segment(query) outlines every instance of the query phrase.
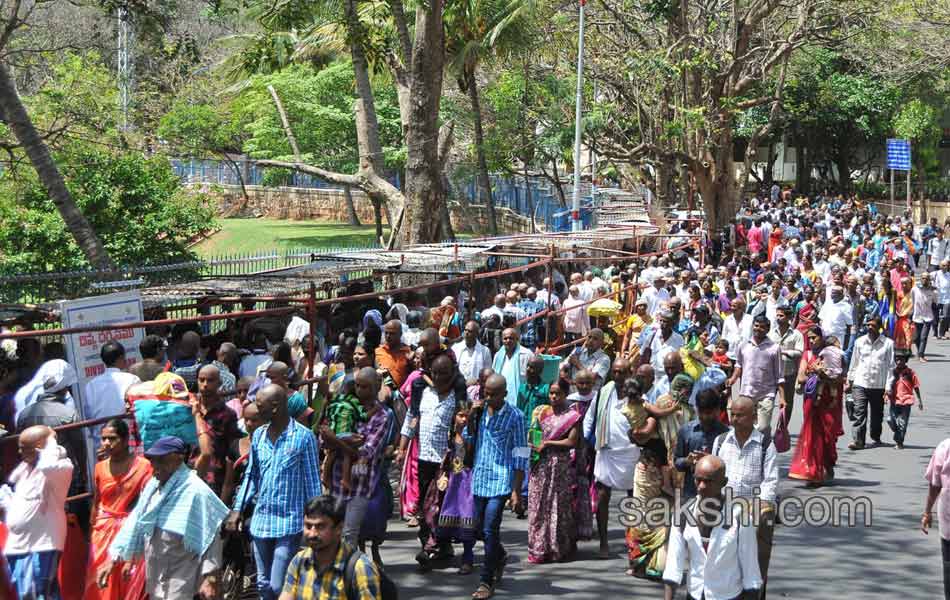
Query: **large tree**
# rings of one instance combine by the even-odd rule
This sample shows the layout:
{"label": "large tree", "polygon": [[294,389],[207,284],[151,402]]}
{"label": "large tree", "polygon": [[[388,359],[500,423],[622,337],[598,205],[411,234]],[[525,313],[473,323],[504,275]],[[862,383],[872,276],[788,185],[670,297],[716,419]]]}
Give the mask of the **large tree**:
{"label": "large tree", "polygon": [[776,0],[716,0],[698,3],[685,0],[637,0],[621,4],[603,0],[593,7],[589,66],[599,91],[597,101],[604,111],[603,127],[595,132],[599,153],[618,161],[649,166],[658,199],[667,200],[672,193],[674,179],[689,176],[702,200],[710,227],[719,229],[734,212],[739,198],[734,155],[734,127],[737,117],[749,108],[773,103],[782,88],[762,85],[785,68],[793,54],[807,44],[842,36],[872,8],[860,0],[801,0],[793,3]]}
{"label": "large tree", "polygon": [[[293,0],[274,6],[261,0],[263,36],[278,31],[299,30],[303,33],[291,59],[304,60],[319,44],[343,42],[352,62],[356,95],[355,109],[359,167],[352,173],[334,171],[315,161],[308,163],[302,159],[258,161],[261,165],[293,169],[321,177],[331,182],[361,189],[375,202],[382,204],[393,217],[393,244],[407,244],[439,241],[442,237],[445,194],[442,178],[444,157],[451,138],[451,126],[445,127],[439,120],[445,62],[443,3],[439,0],[414,5],[415,21],[410,31],[406,6],[399,0],[364,2],[345,0],[342,5],[333,3],[322,4]],[[387,66],[397,87],[406,150],[404,192],[397,189],[386,178],[371,68]],[[285,129],[291,146],[293,124],[288,118]]]}

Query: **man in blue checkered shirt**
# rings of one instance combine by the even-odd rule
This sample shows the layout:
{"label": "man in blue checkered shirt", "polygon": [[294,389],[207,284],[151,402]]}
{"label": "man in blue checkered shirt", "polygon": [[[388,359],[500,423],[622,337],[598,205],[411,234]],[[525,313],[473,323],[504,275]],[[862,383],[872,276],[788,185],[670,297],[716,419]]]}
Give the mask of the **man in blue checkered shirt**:
{"label": "man in blue checkered shirt", "polygon": [[[532,317],[546,308],[537,300],[537,290],[533,287],[529,287],[525,284],[521,284],[525,289],[524,293],[525,297],[516,305],[523,310],[526,317]],[[538,333],[541,323],[541,319],[535,319],[522,324],[522,330],[521,345],[533,351],[536,350],[538,343]]]}
{"label": "man in blue checkered shirt", "polygon": [[316,435],[288,415],[286,390],[271,383],[257,392],[256,401],[261,418],[270,422],[254,432],[246,475],[238,492],[231,512],[225,524],[228,531],[236,531],[246,501],[256,497],[256,504],[250,524],[250,533],[257,570],[257,583],[259,595],[263,600],[275,600],[282,591],[288,564],[299,549],[305,508],[308,501],[322,493],[318,472],[318,449]]}
{"label": "man in blue checkered shirt", "polygon": [[521,490],[530,452],[528,447],[523,415],[516,407],[506,402],[507,382],[503,376],[494,373],[485,383],[485,405],[474,408],[465,433],[466,441],[473,444],[475,453],[472,484],[476,518],[482,523],[485,552],[485,559],[480,576],[480,584],[472,597],[478,600],[492,597],[495,586],[502,576],[507,556],[500,540],[500,526],[506,503],[509,499],[516,512],[524,509],[524,500]]}

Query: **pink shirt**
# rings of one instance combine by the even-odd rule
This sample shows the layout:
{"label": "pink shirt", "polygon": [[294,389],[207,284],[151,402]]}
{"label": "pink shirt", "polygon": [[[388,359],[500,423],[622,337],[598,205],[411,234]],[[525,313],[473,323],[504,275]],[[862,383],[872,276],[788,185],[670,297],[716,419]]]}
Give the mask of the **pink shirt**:
{"label": "pink shirt", "polygon": [[938,445],[933,454],[926,470],[925,476],[929,484],[941,488],[940,494],[937,501],[939,517],[939,526],[941,537],[950,541],[950,438],[943,441]]}
{"label": "pink shirt", "polygon": [[748,230],[748,243],[750,252],[754,255],[758,254],[761,250],[763,245],[763,231],[761,227],[754,226]]}
{"label": "pink shirt", "polygon": [[72,476],[73,466],[64,449],[50,439],[41,451],[37,464],[33,467],[21,462],[8,479],[15,489],[6,503],[7,515],[6,522],[9,529],[9,536],[3,552],[7,555],[18,555],[52,550],[63,551],[67,530],[65,503]]}
{"label": "pink shirt", "polygon": [[590,324],[586,309],[586,306],[579,306],[586,304],[584,300],[580,298],[568,297],[563,304],[565,311],[563,319],[564,331],[567,332],[580,335],[586,335],[590,328]]}

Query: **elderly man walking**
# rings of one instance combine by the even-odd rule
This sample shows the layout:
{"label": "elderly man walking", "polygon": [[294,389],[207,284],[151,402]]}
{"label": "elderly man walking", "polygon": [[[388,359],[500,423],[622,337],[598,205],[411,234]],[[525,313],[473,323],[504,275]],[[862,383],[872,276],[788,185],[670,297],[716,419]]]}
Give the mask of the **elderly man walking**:
{"label": "elderly man walking", "polygon": [[229,511],[209,487],[185,463],[187,449],[183,441],[177,437],[167,436],[157,440],[145,453],[152,465],[154,476],[144,488],[136,505],[109,548],[109,561],[100,568],[97,578],[101,586],[111,573],[115,561],[122,560],[130,568],[132,559],[144,556],[147,592],[150,597],[167,599],[216,598],[218,594],[218,574],[223,562],[222,555],[223,543],[219,531]]}
{"label": "elderly man walking", "polygon": [[[716,456],[705,456],[696,463],[694,476],[701,501],[691,506],[690,518],[680,526],[671,528],[663,578],[665,586],[664,600],[673,600],[676,588],[681,584],[684,570],[688,572],[688,599],[693,600],[753,600],[759,597],[759,590],[763,584],[757,559],[755,533],[742,521],[742,508],[737,504],[727,505],[722,491],[728,482],[726,465]],[[732,510],[732,519],[727,522],[717,516],[722,510]]]}
{"label": "elderly man walking", "polygon": [[597,525],[600,544],[600,558],[609,558],[607,531],[610,498],[612,489],[627,491],[633,488],[635,470],[640,454],[639,448],[629,440],[630,423],[621,411],[626,404],[623,389],[624,384],[631,375],[631,367],[628,360],[619,358],[614,361],[612,368],[612,380],[603,386],[593,406],[589,407],[585,416],[583,427],[585,439],[594,439],[595,458],[594,465],[595,486],[597,491]]}
{"label": "elderly man walking", "polygon": [[742,396],[733,402],[730,410],[732,427],[729,431],[718,436],[713,442],[712,453],[723,461],[731,490],[735,498],[746,500],[747,509],[751,511],[756,505],[752,500],[759,499],[757,519],[755,523],[756,545],[762,583],[762,598],[764,599],[774,531],[778,478],[777,454],[768,432],[763,433],[755,428],[756,418],[756,407],[748,397]]}
{"label": "elderly man walking", "polygon": [[59,559],[64,547],[67,533],[67,519],[64,507],[73,472],[73,465],[64,449],[58,445],[55,432],[48,426],[38,425],[23,430],[19,438],[19,449],[23,460],[10,476],[9,481],[13,486],[12,495],[4,495],[0,503],[6,514],[4,520],[10,533],[4,549],[18,597],[45,600],[56,598],[56,578]]}
{"label": "elderly man walking", "polygon": [[533,355],[532,351],[520,345],[520,334],[515,328],[508,328],[502,332],[502,346],[496,353],[493,359],[492,367],[495,372],[505,377],[507,384],[506,401],[513,406],[517,406],[517,396],[521,383],[525,381],[528,362]]}

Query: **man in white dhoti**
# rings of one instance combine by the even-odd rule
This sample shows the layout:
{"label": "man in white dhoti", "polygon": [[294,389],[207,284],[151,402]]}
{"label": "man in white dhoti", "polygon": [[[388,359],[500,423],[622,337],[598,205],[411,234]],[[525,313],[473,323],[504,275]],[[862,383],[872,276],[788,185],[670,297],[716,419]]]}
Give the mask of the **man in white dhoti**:
{"label": "man in white dhoti", "polygon": [[612,489],[631,490],[634,482],[635,467],[639,459],[640,449],[629,440],[629,422],[621,412],[626,400],[621,393],[624,383],[631,375],[631,366],[628,360],[619,357],[612,364],[612,381],[604,384],[593,406],[588,409],[584,422],[585,441],[592,441],[596,452],[594,470],[595,486],[597,490],[597,526],[600,543],[599,558],[609,558],[609,545],[607,539],[607,526],[611,493]]}

